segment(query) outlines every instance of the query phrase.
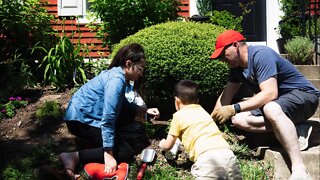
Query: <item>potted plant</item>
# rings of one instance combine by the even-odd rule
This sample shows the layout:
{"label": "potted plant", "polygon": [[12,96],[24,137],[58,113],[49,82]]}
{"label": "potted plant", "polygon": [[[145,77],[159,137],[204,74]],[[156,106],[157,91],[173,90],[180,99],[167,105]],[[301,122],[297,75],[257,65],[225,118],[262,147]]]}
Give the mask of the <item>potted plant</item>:
{"label": "potted plant", "polygon": [[314,47],[314,43],[309,39],[310,38],[297,36],[287,41],[286,45],[285,43],[285,48],[288,58],[293,64],[298,65],[309,65],[313,64]]}
{"label": "potted plant", "polygon": [[281,54],[286,54],[284,46],[288,40],[292,38],[301,34],[301,9],[299,3],[289,0],[279,0],[280,4],[280,9],[283,13],[279,22],[279,24],[276,30],[280,37],[280,38],[276,40],[280,55]]}

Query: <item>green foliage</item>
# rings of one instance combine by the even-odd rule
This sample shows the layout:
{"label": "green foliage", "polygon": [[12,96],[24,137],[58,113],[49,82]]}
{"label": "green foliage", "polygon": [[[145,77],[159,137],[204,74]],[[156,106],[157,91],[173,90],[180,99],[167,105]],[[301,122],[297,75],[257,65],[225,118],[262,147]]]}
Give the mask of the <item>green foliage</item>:
{"label": "green foliage", "polygon": [[116,45],[111,56],[114,56],[118,49],[126,44],[135,42],[140,44],[144,47],[147,57],[147,65],[141,85],[142,89],[141,95],[149,107],[155,106],[159,107],[163,106],[167,108],[174,104],[172,95],[174,86],[180,79],[188,79],[193,80],[198,83],[201,95],[205,97],[211,97],[211,99],[206,99],[212,109],[213,102],[209,103],[213,96],[217,96],[223,88],[227,80],[228,67],[225,63],[218,61],[210,60],[209,58],[214,49],[215,41],[218,34],[225,30],[224,28],[206,23],[184,22],[169,22],[149,27],[123,40]]}
{"label": "green foliage", "polygon": [[87,81],[85,73],[83,69],[84,63],[84,58],[81,54],[81,52],[87,53],[86,45],[80,44],[80,39],[79,37],[78,42],[75,46],[70,39],[73,39],[73,34],[68,38],[65,33],[59,37],[59,42],[53,47],[49,51],[41,47],[37,47],[33,49],[41,49],[47,54],[41,61],[39,68],[44,69],[44,84],[50,84],[54,86],[59,90],[63,90],[67,86],[72,86],[85,83]]}
{"label": "green foliage", "polygon": [[28,84],[32,85],[33,83],[34,78],[29,69],[30,66],[26,63],[24,59],[22,59],[20,54],[14,54],[13,59],[9,59],[4,63],[0,63],[0,70],[1,68],[0,77],[0,85],[1,83],[0,90],[0,99],[4,99],[15,94],[19,94],[25,86],[27,84]]}
{"label": "green foliage", "polygon": [[32,162],[31,158],[26,158],[22,159],[17,162],[11,162],[2,173],[2,177],[3,176],[5,180],[24,179],[35,179],[35,177],[31,168]]}
{"label": "green foliage", "polygon": [[43,1],[37,0],[2,0],[0,7],[0,42],[1,46],[0,51],[0,85],[1,83],[0,92],[0,98],[7,97],[17,93],[20,89],[26,85],[33,86],[37,79],[37,64],[34,60],[35,58],[44,57],[40,52],[35,52],[31,55],[31,48],[38,44],[46,48],[50,47],[54,39],[51,35],[53,31],[50,25],[50,20],[54,18],[43,7]]}
{"label": "green foliage", "polygon": [[279,0],[281,5],[280,8],[280,9],[283,13],[283,17],[282,15],[281,20],[279,23],[278,31],[282,38],[290,39],[290,38],[301,35],[302,30],[301,29],[301,13],[302,15],[301,8],[301,4],[291,0]]}
{"label": "green foliage", "polygon": [[228,128],[227,125],[224,125],[224,136],[229,144],[230,144],[231,150],[233,151],[237,158],[239,163],[241,172],[243,177],[243,179],[264,179],[262,180],[272,179],[273,169],[273,167],[268,163],[261,161],[254,155],[254,151],[250,149],[248,145],[244,142],[240,143],[238,137],[237,139],[237,135],[233,134]]}
{"label": "green foliage", "polygon": [[285,48],[286,52],[288,55],[288,59],[294,64],[312,64],[313,62],[314,45],[312,41],[306,37],[303,37],[297,36],[287,41],[286,45],[285,43]]}
{"label": "green foliage", "polygon": [[90,61],[86,63],[85,64],[84,70],[85,70],[87,78],[90,79],[96,76],[102,71],[107,69],[110,63],[110,59],[101,59],[94,61]]}
{"label": "green foliage", "polygon": [[41,105],[41,106],[37,108],[36,113],[36,115],[35,113],[37,119],[52,118],[58,119],[59,118],[62,116],[62,112],[61,111],[60,106],[57,100],[53,101],[47,101]]}
{"label": "green foliage", "polygon": [[0,9],[0,34],[2,38],[0,38],[0,43],[4,48],[0,48],[0,61],[5,61],[10,58],[12,58],[12,56],[17,50],[17,54],[21,54],[24,59],[30,57],[30,50],[36,43],[40,43],[41,45],[46,47],[50,46],[50,41],[52,29],[50,25],[50,21],[54,18],[43,8],[44,2],[39,0],[3,0]]}
{"label": "green foliage", "polygon": [[0,104],[0,120],[7,117],[10,118],[11,118],[16,114],[16,110],[22,107],[25,107],[28,103],[28,101],[26,100],[22,100],[22,98],[20,97],[10,97],[8,102],[4,104]]}
{"label": "green foliage", "polygon": [[[213,24],[221,26],[227,29],[229,29],[236,30],[241,32],[242,30],[242,24],[243,16],[239,16],[237,17],[228,11],[224,10],[225,11],[219,11],[215,10],[209,13],[210,17],[210,21],[209,22]],[[213,15],[210,15],[211,14]]]}
{"label": "green foliage", "polygon": [[242,32],[243,28],[242,27],[242,23],[245,16],[251,12],[250,6],[254,5],[255,3],[255,1],[250,1],[247,3],[239,3],[239,7],[241,8],[242,12],[243,13],[239,16],[236,16],[234,15],[230,12],[225,10],[221,11],[217,11],[217,10],[207,12],[206,15],[210,17],[210,18],[209,22],[215,25],[221,26],[225,28],[225,29],[229,29],[236,30]]}
{"label": "green foliage", "polygon": [[243,179],[247,179],[264,180],[268,180],[273,179],[272,172],[273,172],[273,168],[270,163],[265,163],[256,159],[246,160],[248,159],[239,159],[240,169],[242,173]]}
{"label": "green foliage", "polygon": [[199,12],[199,15],[206,15],[208,12],[212,10],[212,0],[197,0],[197,8]]}
{"label": "green foliage", "polygon": [[7,164],[4,169],[1,176],[0,177],[1,179],[10,180],[14,180],[18,179],[20,180],[39,179],[43,179],[47,178],[47,175],[44,175],[42,171],[37,171],[36,172],[37,168],[41,167],[45,164],[53,164],[54,159],[49,159],[54,156],[52,156],[53,150],[52,142],[49,138],[49,142],[47,145],[43,146],[37,146],[32,149],[32,154],[25,158],[19,159],[14,159]]}
{"label": "green foliage", "polygon": [[117,43],[122,39],[128,36],[133,34],[142,29],[151,25],[168,21],[169,20],[174,20],[177,18],[178,6],[178,0],[142,0],[103,0],[105,1],[97,0],[90,0],[92,9],[102,21],[102,23],[98,25],[99,33],[100,37],[103,38],[106,44],[111,45]]}

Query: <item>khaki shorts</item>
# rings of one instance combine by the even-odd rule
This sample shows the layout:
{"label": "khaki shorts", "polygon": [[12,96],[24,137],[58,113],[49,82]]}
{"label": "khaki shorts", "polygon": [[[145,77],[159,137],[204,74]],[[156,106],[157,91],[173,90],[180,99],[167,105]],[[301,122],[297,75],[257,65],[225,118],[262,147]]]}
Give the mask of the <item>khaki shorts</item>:
{"label": "khaki shorts", "polygon": [[205,152],[200,155],[199,156],[196,162],[192,165],[191,170],[192,175],[198,180],[206,180],[219,179],[238,180],[242,180],[242,176],[241,173],[236,157],[230,149],[226,148],[221,148],[223,149],[216,149],[210,150]]}

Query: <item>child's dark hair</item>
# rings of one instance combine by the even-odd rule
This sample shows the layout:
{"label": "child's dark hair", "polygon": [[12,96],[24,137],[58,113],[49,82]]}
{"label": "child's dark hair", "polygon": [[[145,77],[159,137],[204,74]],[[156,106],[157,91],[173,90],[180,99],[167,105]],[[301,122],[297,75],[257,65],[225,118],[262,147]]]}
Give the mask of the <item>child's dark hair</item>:
{"label": "child's dark hair", "polygon": [[108,68],[109,69],[113,68],[114,67],[125,66],[125,64],[127,60],[131,60],[134,63],[141,61],[146,59],[143,47],[140,45],[136,43],[132,43],[124,46],[117,52]]}
{"label": "child's dark hair", "polygon": [[198,96],[199,94],[198,89],[198,85],[194,82],[190,80],[181,80],[175,85],[174,92],[174,96],[178,97],[184,105],[185,104],[197,104],[198,102]]}

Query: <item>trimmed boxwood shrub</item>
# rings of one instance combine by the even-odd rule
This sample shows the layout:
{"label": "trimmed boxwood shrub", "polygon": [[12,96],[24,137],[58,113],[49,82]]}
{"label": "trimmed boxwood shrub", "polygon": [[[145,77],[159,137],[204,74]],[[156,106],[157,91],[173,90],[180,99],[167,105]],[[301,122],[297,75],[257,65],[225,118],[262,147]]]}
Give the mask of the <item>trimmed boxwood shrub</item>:
{"label": "trimmed boxwood shrub", "polygon": [[[130,43],[139,43],[144,47],[147,57],[147,66],[145,70],[140,89],[142,95],[148,106],[152,106],[169,110],[174,111],[173,100],[173,89],[175,84],[182,79],[188,79],[196,81],[199,85],[201,97],[200,103],[211,111],[215,102],[215,99],[221,91],[226,83],[227,79],[228,68],[225,63],[218,61],[210,60],[209,57],[214,50],[215,40],[218,34],[225,30],[224,28],[210,24],[205,23],[187,22],[168,22],[149,27],[139,31],[135,34],[124,39],[114,47],[111,57],[124,45]],[[203,101],[204,96],[205,100]]]}

